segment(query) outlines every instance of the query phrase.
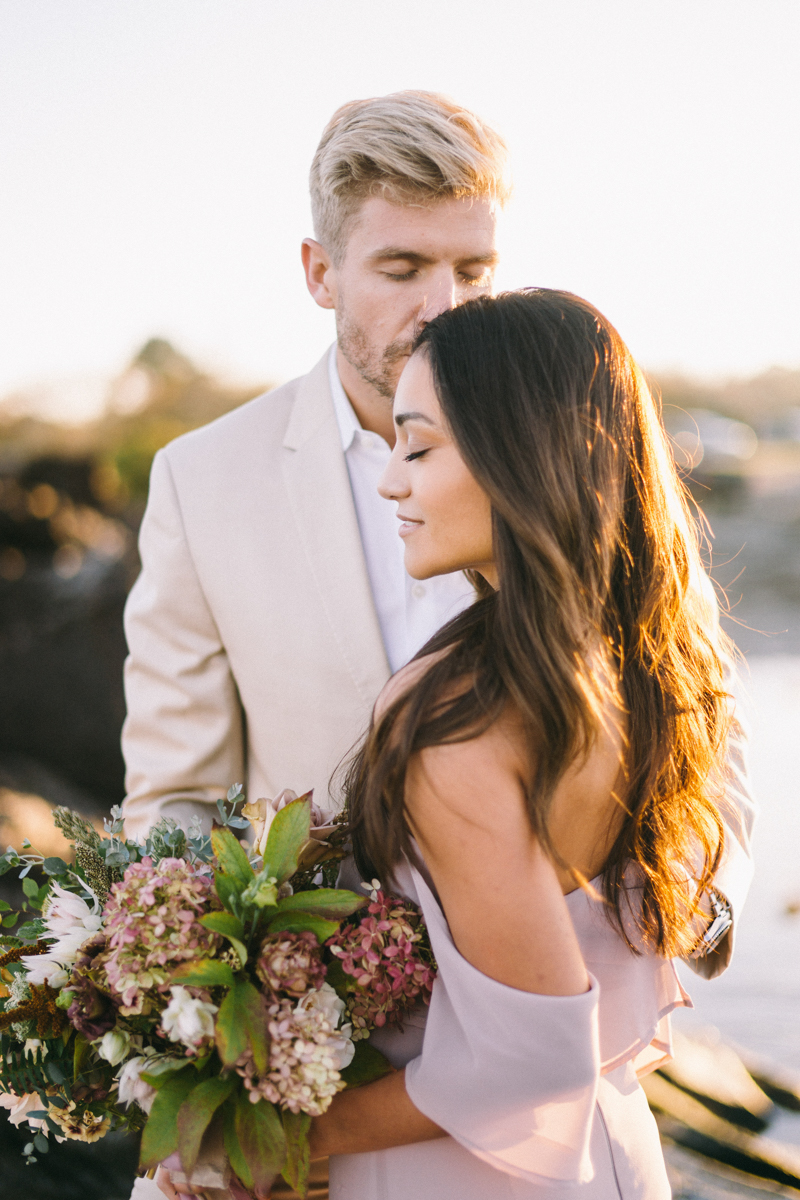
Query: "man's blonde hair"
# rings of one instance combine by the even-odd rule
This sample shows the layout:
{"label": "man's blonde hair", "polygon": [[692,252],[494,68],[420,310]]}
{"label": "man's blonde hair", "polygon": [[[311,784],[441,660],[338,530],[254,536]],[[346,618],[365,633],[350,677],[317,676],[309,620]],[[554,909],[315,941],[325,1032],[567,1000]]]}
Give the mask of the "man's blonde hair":
{"label": "man's blonde hair", "polygon": [[476,116],[447,97],[423,91],[403,91],[380,97],[351,102],[337,109],[323,133],[310,172],[311,207],[316,237],[337,264],[342,261],[354,218],[364,199],[377,194],[398,203],[428,203],[447,198],[488,197],[502,206],[511,194],[507,174],[507,147],[500,135]]}

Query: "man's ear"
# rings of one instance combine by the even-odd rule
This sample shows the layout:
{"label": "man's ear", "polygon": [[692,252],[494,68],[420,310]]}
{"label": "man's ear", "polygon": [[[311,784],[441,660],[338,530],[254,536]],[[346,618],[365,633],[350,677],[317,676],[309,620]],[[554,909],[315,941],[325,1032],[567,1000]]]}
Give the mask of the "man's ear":
{"label": "man's ear", "polygon": [[322,245],[312,238],[305,238],[302,243],[301,254],[308,289],[317,304],[322,308],[335,309],[336,301],[335,271],[329,255]]}

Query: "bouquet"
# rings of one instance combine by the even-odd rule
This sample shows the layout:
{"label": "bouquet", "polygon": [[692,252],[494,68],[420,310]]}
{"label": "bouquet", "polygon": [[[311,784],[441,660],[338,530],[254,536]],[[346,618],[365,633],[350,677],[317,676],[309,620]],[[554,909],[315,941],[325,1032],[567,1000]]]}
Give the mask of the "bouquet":
{"label": "bouquet", "polygon": [[[118,808],[104,824],[105,837],[68,808],[54,810],[55,823],[75,845],[75,863],[36,854],[29,843],[0,857],[0,873],[19,868],[28,919],[11,933],[19,918],[0,901],[0,1102],[16,1125],[26,1122],[32,1135],[24,1151],[30,1164],[48,1150],[49,1136],[94,1142],[111,1130],[140,1130],[142,1171],[177,1154],[184,1176],[197,1186],[266,1191],[279,1173],[303,1195],[307,1190],[309,1126],[340,1090],[376,1079],[392,1068],[367,1039],[374,1028],[401,1022],[410,1008],[429,999],[436,970],[421,914],[413,903],[385,896],[376,880],[364,886],[370,897],[333,887],[349,842],[345,816],[327,820],[308,795],[246,804],[238,784],[217,804],[219,819],[208,836],[195,821],[186,832],[170,819],[159,822],[144,841],[125,840]],[[248,827],[255,837],[249,853],[236,834]]]}

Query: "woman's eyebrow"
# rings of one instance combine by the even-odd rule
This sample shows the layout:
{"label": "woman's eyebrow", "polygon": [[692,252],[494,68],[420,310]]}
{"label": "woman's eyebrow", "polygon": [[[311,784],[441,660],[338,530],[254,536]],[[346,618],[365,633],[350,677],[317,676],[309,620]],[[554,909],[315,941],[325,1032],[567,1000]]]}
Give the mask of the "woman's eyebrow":
{"label": "woman's eyebrow", "polygon": [[414,420],[422,421],[434,427],[435,427],[435,422],[424,414],[417,412],[398,413],[394,418],[395,424],[399,427],[409,421]]}

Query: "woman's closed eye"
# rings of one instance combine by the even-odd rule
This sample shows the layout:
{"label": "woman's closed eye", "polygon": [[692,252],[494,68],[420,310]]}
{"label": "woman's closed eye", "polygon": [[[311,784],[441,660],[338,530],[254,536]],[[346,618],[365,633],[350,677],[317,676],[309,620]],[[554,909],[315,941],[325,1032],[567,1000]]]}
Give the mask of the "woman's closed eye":
{"label": "woman's closed eye", "polygon": [[427,453],[429,448],[416,451],[410,453],[404,457],[404,462],[410,462],[415,460],[419,458]]}

